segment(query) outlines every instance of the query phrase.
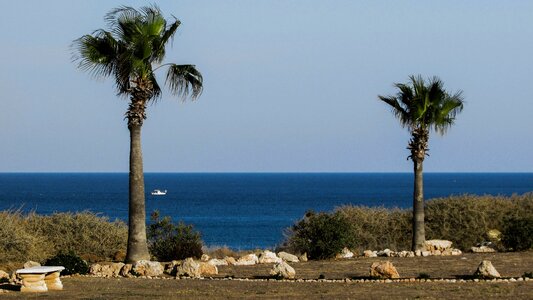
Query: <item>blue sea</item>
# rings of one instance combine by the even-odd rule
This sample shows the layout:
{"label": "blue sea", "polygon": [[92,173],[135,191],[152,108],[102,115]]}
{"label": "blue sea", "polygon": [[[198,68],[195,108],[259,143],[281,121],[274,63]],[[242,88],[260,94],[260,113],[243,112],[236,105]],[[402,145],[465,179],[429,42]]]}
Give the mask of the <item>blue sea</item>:
{"label": "blue sea", "polygon": [[[237,249],[245,249],[273,247],[282,242],[284,230],[302,217],[307,210],[328,211],[345,204],[407,208],[411,206],[413,179],[412,173],[146,173],[145,178],[147,217],[153,210],[159,210],[161,216],[171,216],[173,220],[192,224],[199,230],[206,245],[211,246],[226,246]],[[128,205],[128,173],[0,173],[0,210],[19,209],[45,214],[68,211],[73,212],[88,210],[113,219],[117,218],[127,221]],[[466,194],[489,195],[504,195],[521,194],[533,191],[533,173],[425,173],[425,199]],[[168,190],[167,196],[153,196],[149,193],[155,189]]]}

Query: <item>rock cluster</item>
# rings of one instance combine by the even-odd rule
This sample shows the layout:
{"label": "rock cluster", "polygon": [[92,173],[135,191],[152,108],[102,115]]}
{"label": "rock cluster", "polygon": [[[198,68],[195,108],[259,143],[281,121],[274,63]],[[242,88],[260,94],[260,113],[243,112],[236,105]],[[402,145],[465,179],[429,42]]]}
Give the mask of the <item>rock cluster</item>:
{"label": "rock cluster", "polygon": [[[452,256],[461,255],[462,251],[458,249],[452,248],[452,242],[445,240],[429,240],[425,242],[423,250],[411,251],[400,251],[396,252],[389,249],[380,250],[380,251],[366,250],[360,255],[363,257],[412,257],[419,256],[417,257],[438,256]],[[354,256],[350,256],[348,252],[349,251],[346,247],[342,252],[335,257],[340,258],[345,258],[356,257]]]}

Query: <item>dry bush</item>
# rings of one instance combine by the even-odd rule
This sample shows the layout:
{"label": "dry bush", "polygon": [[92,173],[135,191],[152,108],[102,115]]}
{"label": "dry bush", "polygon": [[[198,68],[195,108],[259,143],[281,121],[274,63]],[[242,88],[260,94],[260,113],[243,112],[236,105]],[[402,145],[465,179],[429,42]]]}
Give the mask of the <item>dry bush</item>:
{"label": "dry bush", "polygon": [[62,251],[72,251],[81,256],[86,255],[96,256],[103,259],[112,258],[114,253],[118,250],[126,248],[127,236],[127,226],[121,221],[110,222],[106,217],[102,217],[90,212],[72,213],[58,213],[50,215],[39,215],[34,213],[22,214],[19,210],[0,211],[0,263],[15,262],[24,262],[28,260],[32,260],[41,262],[50,257]]}
{"label": "dry bush", "polygon": [[343,206],[336,209],[338,213],[348,220],[350,225],[349,229],[353,237],[354,243],[354,248],[360,252],[367,249],[390,249],[396,251],[410,248],[411,238],[411,214],[409,210],[393,209],[388,209],[381,207],[374,208],[362,206]]}
{"label": "dry bush", "polygon": [[127,227],[124,222],[117,220],[111,223],[107,217],[103,217],[91,212],[80,212],[78,213],[56,213],[48,216],[33,214],[28,215],[29,226],[36,232],[50,240],[53,246],[53,251],[55,255],[61,251],[73,252],[81,256],[90,254],[98,257],[107,258],[112,258],[115,253],[119,250],[126,249],[127,237]]}
{"label": "dry bush", "polygon": [[492,229],[503,231],[505,227],[505,220],[510,217],[533,217],[533,193],[521,195],[514,195],[510,197],[496,196],[480,196],[466,195],[435,199],[427,202],[426,207],[426,239],[444,239],[452,241],[455,247],[465,250],[481,242],[487,240],[487,232]]}
{"label": "dry bush", "polygon": [[28,260],[41,261],[53,253],[50,250],[51,243],[44,237],[34,232],[28,228],[28,218],[18,210],[8,210],[6,211],[0,211],[0,264],[4,265],[15,262],[24,262]]}
{"label": "dry bush", "polygon": [[236,258],[240,256],[239,253],[234,250],[229,248],[230,247],[225,246],[219,247],[221,246],[212,246],[208,247],[204,247],[202,251],[211,257],[214,258],[222,259],[227,256]]}
{"label": "dry bush", "polygon": [[[426,201],[425,219],[426,239],[445,239],[454,242],[454,247],[465,250],[479,243],[487,240],[487,232],[493,228],[503,232],[506,226],[505,222],[511,217],[520,218],[533,218],[533,193],[521,195],[514,195],[510,197],[496,196],[484,196],[468,195],[447,197]],[[365,249],[380,250],[387,248],[398,251],[410,249],[412,236],[412,210],[404,209],[387,209],[382,207],[348,206],[338,207],[333,214],[339,214],[348,220],[349,226],[344,230],[349,230],[353,238],[353,249],[360,251]],[[293,240],[297,235],[289,234],[285,242],[285,246],[290,246],[295,244]],[[290,249],[296,251],[301,249]]]}

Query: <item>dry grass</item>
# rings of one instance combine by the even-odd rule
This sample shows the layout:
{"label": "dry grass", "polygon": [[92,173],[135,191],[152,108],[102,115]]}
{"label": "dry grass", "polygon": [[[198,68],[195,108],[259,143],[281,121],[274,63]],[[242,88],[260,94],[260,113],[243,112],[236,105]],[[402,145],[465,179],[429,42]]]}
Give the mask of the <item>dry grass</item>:
{"label": "dry grass", "polygon": [[34,213],[24,214],[18,210],[0,211],[0,260],[0,264],[23,262],[30,260],[41,262],[61,251],[72,251],[81,256],[90,256],[96,259],[107,259],[112,258],[115,252],[126,248],[127,234],[127,226],[121,221],[110,222],[107,218],[90,212],[72,213],[58,213],[50,215],[38,215]]}
{"label": "dry grass", "polygon": [[[503,232],[506,220],[509,216],[533,217],[533,193],[508,197],[498,196],[480,196],[466,195],[435,199],[426,202],[426,239],[445,239],[454,242],[454,246],[465,251],[476,244],[487,240],[486,233],[493,228]],[[365,249],[380,249],[405,250],[410,248],[411,238],[411,220],[412,214],[411,210],[376,208],[357,206],[341,206],[335,211],[341,214],[349,220],[351,232],[355,239],[353,247],[360,250]]]}

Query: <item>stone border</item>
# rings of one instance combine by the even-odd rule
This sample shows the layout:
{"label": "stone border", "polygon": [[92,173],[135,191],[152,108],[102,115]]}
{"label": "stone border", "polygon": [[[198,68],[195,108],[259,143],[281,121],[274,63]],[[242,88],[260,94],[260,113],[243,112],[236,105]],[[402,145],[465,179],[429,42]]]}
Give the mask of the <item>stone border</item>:
{"label": "stone border", "polygon": [[[515,277],[488,279],[480,279],[476,278],[472,279],[461,279],[439,278],[428,279],[410,278],[388,279],[352,279],[348,278],[342,279],[286,279],[264,278],[259,279],[253,278],[242,278],[226,277],[222,278],[212,277],[200,277],[202,278],[157,276],[153,277],[149,276],[141,276],[132,278],[162,280],[195,280],[218,281],[239,281],[262,282],[284,282],[301,283],[316,282],[339,283],[412,283],[416,282],[421,283],[429,282],[456,283],[500,283],[504,282],[508,283],[521,282],[533,282],[533,278],[525,277]],[[125,278],[120,276],[114,277],[106,277],[95,275],[67,275],[62,278],[77,277],[106,278]]]}

